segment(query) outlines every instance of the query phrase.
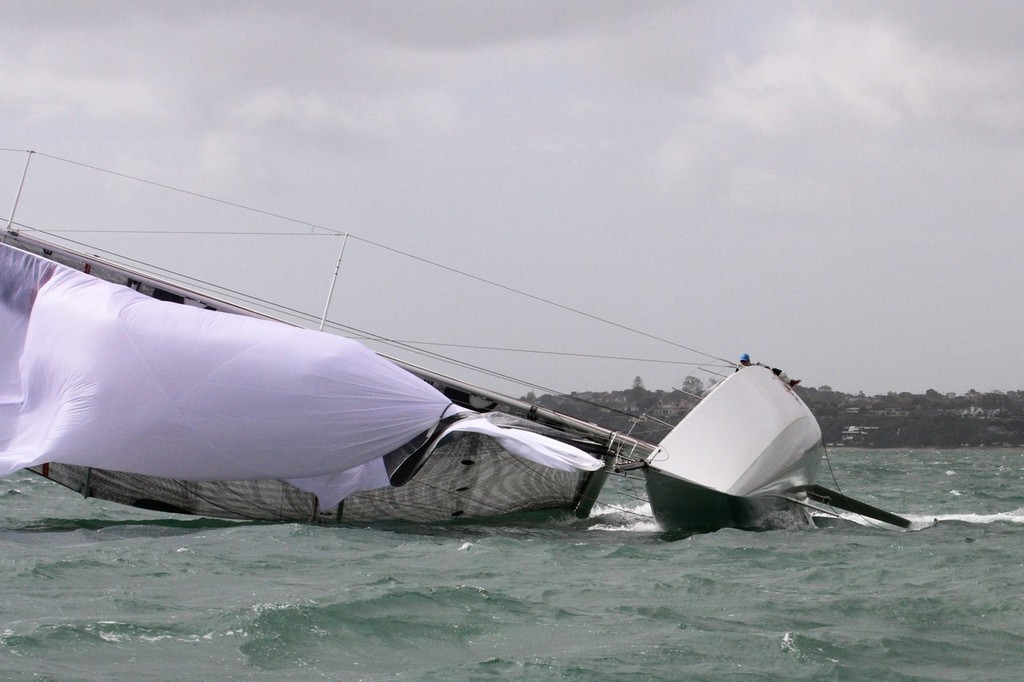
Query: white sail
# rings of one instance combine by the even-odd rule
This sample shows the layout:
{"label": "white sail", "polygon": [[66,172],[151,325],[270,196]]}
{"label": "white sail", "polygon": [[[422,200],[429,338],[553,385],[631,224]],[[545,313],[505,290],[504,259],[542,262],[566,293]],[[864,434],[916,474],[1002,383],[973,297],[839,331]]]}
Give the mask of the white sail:
{"label": "white sail", "polygon": [[[350,340],[274,322],[159,301],[5,245],[0,249],[0,477],[20,468],[54,462],[186,480],[207,481],[283,479],[319,496],[329,506],[353,491],[388,485],[381,458],[435,427],[442,418],[464,411],[427,383]],[[462,420],[448,428],[488,433],[515,454],[554,468],[596,470],[602,464],[579,449],[535,433],[493,426],[481,416]]]}

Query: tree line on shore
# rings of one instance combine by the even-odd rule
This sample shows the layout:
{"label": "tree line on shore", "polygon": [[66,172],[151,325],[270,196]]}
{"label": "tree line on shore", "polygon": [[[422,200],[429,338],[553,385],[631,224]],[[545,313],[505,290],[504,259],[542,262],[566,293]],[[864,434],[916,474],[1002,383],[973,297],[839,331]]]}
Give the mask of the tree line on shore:
{"label": "tree line on shore", "polygon": [[[971,389],[966,394],[940,393],[932,388],[921,394],[905,392],[868,396],[861,392],[853,394],[836,391],[829,386],[807,387],[800,385],[795,389],[818,419],[825,443],[837,446],[892,447],[1024,446],[1024,390],[980,392]],[[685,377],[681,389],[667,391],[646,389],[641,377],[637,377],[629,389],[607,392],[575,391],[568,395],[527,395],[525,400],[656,443],[697,404],[702,393],[711,387],[695,377]]]}

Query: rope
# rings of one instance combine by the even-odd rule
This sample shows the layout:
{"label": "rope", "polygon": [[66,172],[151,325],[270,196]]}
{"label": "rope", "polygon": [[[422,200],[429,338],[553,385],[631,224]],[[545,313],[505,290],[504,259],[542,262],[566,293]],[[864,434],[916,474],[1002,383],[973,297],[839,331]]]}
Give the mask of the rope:
{"label": "rope", "polygon": [[845,494],[841,488],[836,478],[829,455],[827,446],[823,442],[822,446],[823,452],[829,471],[831,477],[836,488],[836,491],[845,496]]}
{"label": "rope", "polygon": [[[628,417],[635,420],[643,416],[592,401],[472,363],[412,345],[408,342],[389,338],[352,326],[329,320],[326,326],[349,337],[375,341],[384,345],[450,364],[456,367],[478,372],[486,376],[510,382],[528,389],[560,397],[570,398],[581,404],[601,409],[609,413]],[[180,279],[252,302],[306,321],[319,321],[318,317],[306,312],[202,279],[186,276],[147,262],[104,249],[98,249],[87,243],[67,237],[60,238],[81,248],[99,250],[123,262],[136,264],[155,272],[167,274]],[[43,230],[20,223],[14,223],[20,228],[32,230],[41,234],[55,236],[64,232]],[[668,362],[672,361],[645,360],[649,362]],[[681,363],[677,364],[701,365],[701,363]],[[91,231],[68,231],[69,232],[93,232]],[[520,352],[542,352],[524,350]]]}
{"label": "rope", "polygon": [[363,238],[351,234],[354,239],[406,257],[489,285],[587,318],[631,333],[716,360],[728,363],[726,359],[657,336],[557,302],[552,300],[523,291],[458,269]]}
{"label": "rope", "polygon": [[[711,354],[558,302],[364,238],[307,221],[163,183],[42,152],[4,148],[0,151],[34,154],[59,162],[243,210],[311,228],[311,235],[303,235],[290,232],[260,232],[256,236],[347,236],[369,245],[552,307],[578,315],[621,330],[730,365],[729,361]],[[585,400],[530,382],[424,349],[423,345],[445,345],[389,339],[331,321],[331,328],[351,334],[356,333],[393,348],[398,348],[522,386],[554,395],[573,398],[582,403],[635,419],[643,417]],[[695,366],[699,367],[708,363],[683,362],[549,351],[528,350],[452,344],[446,347],[556,355],[567,357],[581,357]],[[215,289],[296,317],[306,321],[318,320],[311,314],[193,277],[183,277],[189,281]],[[255,233],[230,230],[193,231],[94,230],[37,230],[50,235],[83,233],[240,235],[251,236]],[[184,276],[155,265],[108,251],[104,252],[114,257],[180,278]],[[96,247],[67,237],[61,237],[69,242],[85,248]],[[316,229],[327,234],[313,234]]]}
{"label": "rope", "polygon": [[317,224],[230,201],[193,191],[180,188],[174,186],[119,172],[41,152],[31,152],[43,157],[98,172],[156,187],[240,209],[312,228],[341,234],[341,232],[324,227]]}
{"label": "rope", "polygon": [[522,353],[568,357],[636,362],[682,366],[704,367],[707,363],[659,359],[584,353],[504,347],[438,342],[404,340],[398,342],[416,346],[438,346],[450,348],[455,348],[492,351],[506,353]]}
{"label": "rope", "polygon": [[[621,474],[624,480],[628,481],[633,488],[631,491],[619,491],[620,495],[637,502],[644,502],[649,504],[649,497],[645,494],[641,495],[635,491],[636,487],[640,484],[637,478],[629,476],[625,474]],[[650,514],[646,514],[622,507],[617,504],[607,503],[602,503],[603,507],[622,513],[627,514],[650,520],[654,517]]]}
{"label": "rope", "polygon": [[[351,238],[367,244],[497,288],[598,322],[655,341],[718,361],[729,363],[726,359],[676,342],[540,296],[434,261],[347,232]],[[288,222],[335,235],[342,235],[346,232],[285,215],[163,183],[42,152],[24,150],[2,149],[2,151],[14,151],[31,153],[56,161],[151,186]]]}
{"label": "rope", "polygon": [[[826,463],[829,470],[830,476],[838,492],[845,497],[848,497],[839,484],[833,469],[827,446],[823,442],[822,447]],[[847,512],[854,514],[864,521],[866,525],[876,528],[883,528],[876,520],[856,512]],[[841,517],[841,514],[830,503],[828,507],[832,510],[836,517]]]}

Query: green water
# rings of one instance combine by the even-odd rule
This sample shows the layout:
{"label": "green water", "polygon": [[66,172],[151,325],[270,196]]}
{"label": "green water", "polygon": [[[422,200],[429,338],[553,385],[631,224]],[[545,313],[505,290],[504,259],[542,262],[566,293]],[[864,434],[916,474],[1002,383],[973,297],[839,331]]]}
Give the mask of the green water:
{"label": "green water", "polygon": [[[891,451],[832,450],[829,458],[844,492],[914,519],[913,530],[899,533],[840,520],[817,529],[756,533],[730,531],[680,538],[658,533],[634,484],[613,478],[608,499],[591,519],[522,520],[500,525],[329,527],[218,522],[145,512],[80,497],[27,473],[0,479],[0,680],[475,680],[485,679],[632,680],[736,679],[1019,680],[1024,671],[1024,450]],[[835,487],[826,469],[821,483]]]}

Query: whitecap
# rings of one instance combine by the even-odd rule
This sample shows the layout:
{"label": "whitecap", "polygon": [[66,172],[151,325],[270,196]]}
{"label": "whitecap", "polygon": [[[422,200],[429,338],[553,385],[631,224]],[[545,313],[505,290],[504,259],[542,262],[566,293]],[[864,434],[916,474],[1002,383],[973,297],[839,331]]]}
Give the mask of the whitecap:
{"label": "whitecap", "polygon": [[986,514],[973,513],[951,514],[941,515],[933,517],[926,517],[938,521],[955,521],[974,524],[1009,523],[1024,524],[1024,508],[1020,508],[1015,510],[1006,512],[998,512]]}
{"label": "whitecap", "polygon": [[648,532],[657,532],[660,528],[655,520],[649,502],[641,501],[632,506],[608,504],[597,504],[589,517],[599,523],[589,526],[587,530],[611,531]]}

